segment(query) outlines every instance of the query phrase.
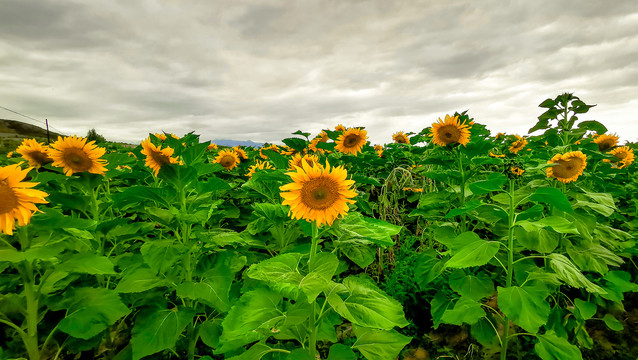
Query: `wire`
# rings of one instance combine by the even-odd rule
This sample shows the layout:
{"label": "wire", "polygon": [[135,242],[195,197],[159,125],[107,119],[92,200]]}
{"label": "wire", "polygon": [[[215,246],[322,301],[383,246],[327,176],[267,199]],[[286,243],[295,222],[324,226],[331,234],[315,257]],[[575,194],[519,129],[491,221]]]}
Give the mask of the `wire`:
{"label": "wire", "polygon": [[0,105],[0,109],[1,108],[8,111],[13,113],[24,117],[35,121],[43,124],[54,130],[59,133],[63,133],[61,131],[47,124],[47,122],[42,121],[26,115],[22,114],[18,112],[5,107]]}

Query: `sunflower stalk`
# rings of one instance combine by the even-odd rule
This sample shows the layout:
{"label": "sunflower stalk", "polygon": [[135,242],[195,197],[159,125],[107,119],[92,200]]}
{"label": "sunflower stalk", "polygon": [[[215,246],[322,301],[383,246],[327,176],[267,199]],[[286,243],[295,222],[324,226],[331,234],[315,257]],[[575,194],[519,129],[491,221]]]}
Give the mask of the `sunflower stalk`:
{"label": "sunflower stalk", "polygon": [[[459,200],[460,204],[460,208],[463,208],[465,204],[465,184],[467,180],[465,170],[463,164],[463,155],[457,146],[456,150],[458,157],[459,171],[461,175],[460,186]],[[461,214],[461,232],[465,232],[467,227],[466,221],[467,221],[465,214]]]}
{"label": "sunflower stalk", "polygon": [[[506,279],[506,288],[510,288],[512,284],[514,249],[514,227],[516,219],[515,212],[515,183],[514,179],[509,179],[509,191],[508,228],[508,245],[507,247],[508,255]],[[501,360],[506,360],[509,336],[510,321],[508,316],[505,316],[504,321],[504,329],[501,346]]]}
{"label": "sunflower stalk", "polygon": [[[316,358],[317,351],[316,346],[317,336],[316,311],[316,298],[311,305],[311,312],[309,318],[309,327],[310,331],[309,340],[309,352],[312,360]],[[309,255],[309,264],[315,258],[317,250],[319,237],[318,232],[318,227],[316,221],[312,221],[312,238],[311,247]]]}

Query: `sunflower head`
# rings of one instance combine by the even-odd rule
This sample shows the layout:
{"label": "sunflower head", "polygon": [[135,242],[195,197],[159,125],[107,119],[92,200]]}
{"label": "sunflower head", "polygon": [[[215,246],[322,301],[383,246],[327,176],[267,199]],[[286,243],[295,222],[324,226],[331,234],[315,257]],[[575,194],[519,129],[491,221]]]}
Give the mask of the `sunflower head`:
{"label": "sunflower head", "polygon": [[29,165],[38,168],[44,165],[53,161],[48,155],[49,147],[39,142],[34,139],[24,139],[21,144],[15,151],[28,161]]}
{"label": "sunflower head", "polygon": [[236,167],[240,162],[239,157],[234,150],[221,150],[218,154],[214,161],[215,162],[220,164],[227,170],[231,170]]}
{"label": "sunflower head", "polygon": [[618,143],[619,137],[615,134],[608,135],[606,134],[601,134],[594,139],[594,142],[598,145],[599,149],[599,151],[606,151],[618,145]]}
{"label": "sunflower head", "polygon": [[406,134],[405,134],[401,131],[398,132],[392,135],[392,137],[395,143],[404,144],[409,144],[410,142]]}
{"label": "sunflower head", "polygon": [[514,166],[510,168],[511,173],[516,176],[522,176],[522,174],[526,171],[518,167]]}
{"label": "sunflower head", "polygon": [[517,138],[516,139],[511,145],[509,148],[509,151],[515,154],[516,154],[525,147],[528,143],[528,141],[524,138],[518,135],[513,135]]}
{"label": "sunflower head", "polygon": [[52,166],[62,167],[65,174],[70,177],[73,173],[86,172],[103,175],[105,174],[107,161],[101,158],[105,153],[105,149],[94,145],[94,141],[87,142],[84,138],[78,137],[74,135],[73,137],[58,137],[57,141],[50,145],[50,148],[47,153],[53,162]]}
{"label": "sunflower head", "polygon": [[320,142],[324,143],[328,142],[329,138],[327,133],[323,130],[319,135],[312,140],[311,141],[308,147],[311,151],[316,152],[318,152],[322,154],[326,151],[323,149],[318,148],[317,146]]}
{"label": "sunflower head", "polygon": [[0,232],[11,236],[17,219],[19,226],[23,226],[28,224],[33,214],[38,210],[34,204],[43,204],[48,202],[44,199],[48,194],[39,190],[31,189],[39,183],[27,182],[22,182],[32,168],[22,170],[19,164],[0,167]]}
{"label": "sunflower head", "polygon": [[490,150],[489,155],[490,157],[499,158],[503,158],[506,156],[503,154],[497,154],[491,151]]}
{"label": "sunflower head", "polygon": [[571,152],[563,154],[556,154],[553,158],[548,161],[548,164],[555,164],[555,165],[546,169],[547,176],[556,178],[559,182],[568,183],[574,181],[582,174],[587,164],[586,161],[586,155],[579,151]]}
{"label": "sunflower head", "polygon": [[505,137],[506,134],[501,132],[500,132],[496,134],[495,139],[499,139]]}
{"label": "sunflower head", "polygon": [[214,143],[211,143],[207,146],[207,150],[214,150],[218,149],[218,145]]}
{"label": "sunflower head", "polygon": [[318,227],[324,224],[331,226],[334,220],[348,212],[348,204],[356,202],[352,199],[358,194],[350,188],[354,185],[354,180],[347,180],[347,171],[342,167],[331,168],[327,161],[325,167],[311,166],[307,162],[302,162],[302,167],[297,167],[296,171],[285,173],[291,177],[292,182],[280,187],[283,205],[289,205],[292,218],[297,219],[304,219],[308,221],[315,221]]}
{"label": "sunflower head", "polygon": [[452,117],[446,114],[445,120],[438,119],[438,122],[433,123],[430,137],[433,137],[433,142],[438,145],[445,146],[458,143],[464,146],[470,141],[470,130],[471,126],[465,123],[465,121],[459,123],[459,116]]}
{"label": "sunflower head", "polygon": [[[633,149],[626,146],[622,146],[624,147],[619,147],[612,150],[607,153],[615,156],[618,160],[611,165],[617,168],[621,169],[625,168],[632,164],[635,160],[635,155]],[[603,159],[604,162],[611,162],[607,159]]]}
{"label": "sunflower head", "polygon": [[8,157],[6,158],[12,158],[13,156],[13,152],[8,152],[6,156]]}
{"label": "sunflower head", "polygon": [[319,163],[319,159],[317,155],[312,155],[308,154],[302,156],[301,154],[297,153],[289,161],[289,165],[288,169],[293,170],[297,167],[302,167],[302,162],[306,162],[311,166],[323,166]]}
{"label": "sunflower head", "polygon": [[268,156],[263,153],[264,150],[272,150],[278,152],[280,151],[279,147],[276,145],[272,144],[272,145],[260,148],[259,151],[260,157],[265,160],[268,159]]}
{"label": "sunflower head", "polygon": [[293,148],[292,148],[289,146],[284,146],[284,150],[283,148],[280,152],[280,154],[284,155],[291,156],[298,153],[298,151]]}
{"label": "sunflower head", "polygon": [[335,148],[336,150],[346,154],[356,155],[363,150],[363,146],[367,144],[367,131],[359,128],[352,128],[347,130],[337,138]]}
{"label": "sunflower head", "polygon": [[264,162],[256,159],[256,163],[248,168],[248,173],[245,175],[250,178],[255,174],[257,170],[261,170],[268,169],[274,170],[274,167],[268,162]]}
{"label": "sunflower head", "polygon": [[345,125],[344,127],[342,124],[337,124],[339,125],[335,126],[335,131],[339,131],[342,132],[346,131]]}
{"label": "sunflower head", "polygon": [[233,147],[233,151],[237,154],[240,159],[244,159],[244,160],[248,159],[248,157],[246,151],[241,148],[240,146],[235,146],[237,147]]}
{"label": "sunflower head", "polygon": [[146,155],[145,163],[153,172],[155,176],[157,176],[162,166],[169,164],[174,164],[178,163],[178,158],[172,157],[174,153],[174,149],[167,147],[163,149],[161,146],[156,146],[151,142],[150,138],[146,138],[148,139],[143,140],[141,144],[143,148],[141,154]]}

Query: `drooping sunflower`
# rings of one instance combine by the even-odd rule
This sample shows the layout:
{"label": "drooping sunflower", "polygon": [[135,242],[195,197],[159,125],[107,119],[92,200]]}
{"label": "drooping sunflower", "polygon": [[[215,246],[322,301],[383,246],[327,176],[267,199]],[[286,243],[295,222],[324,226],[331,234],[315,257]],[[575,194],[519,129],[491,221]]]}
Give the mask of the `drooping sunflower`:
{"label": "drooping sunflower", "polygon": [[284,147],[280,152],[280,154],[284,155],[291,156],[299,152],[293,148],[292,148],[289,146],[284,146]]}
{"label": "drooping sunflower", "polygon": [[22,157],[28,160],[29,166],[39,168],[44,165],[53,161],[48,155],[49,147],[41,143],[34,139],[24,139],[21,144],[16,150],[17,153],[21,154]]}
{"label": "drooping sunflower", "polygon": [[53,166],[62,167],[65,175],[70,176],[74,173],[85,172],[96,174],[104,175],[106,169],[107,161],[99,158],[105,154],[105,149],[95,145],[93,140],[88,142],[85,138],[78,137],[74,135],[73,137],[58,137],[57,141],[50,145],[50,148],[47,153],[49,157],[53,160]]}
{"label": "drooping sunflower", "polygon": [[433,137],[433,142],[438,145],[443,146],[458,143],[465,146],[469,141],[470,137],[470,130],[471,126],[466,124],[464,120],[463,123],[459,123],[459,116],[452,117],[446,114],[445,120],[438,119],[438,122],[433,123],[432,126],[430,137]]}
{"label": "drooping sunflower", "polygon": [[247,177],[252,178],[252,177],[258,169],[259,170],[269,169],[273,170],[275,169],[273,165],[268,162],[257,160],[256,159],[256,163],[248,168],[248,172],[246,175]]}
{"label": "drooping sunflower", "polygon": [[215,162],[220,164],[227,170],[231,170],[236,167],[240,162],[239,156],[237,154],[234,150],[221,150],[218,154],[214,161]]}
{"label": "drooping sunflower", "polygon": [[347,130],[337,138],[335,148],[336,150],[346,154],[356,155],[363,150],[363,146],[367,144],[367,131],[359,128],[351,128]]}
{"label": "drooping sunflower", "polygon": [[308,155],[295,154],[289,161],[288,163],[289,165],[288,169],[293,170],[295,170],[295,167],[302,167],[302,162],[306,161],[309,165],[314,166],[321,166],[321,164],[319,164],[319,159],[317,155],[313,155],[307,154]]}
{"label": "drooping sunflower", "polygon": [[[626,146],[622,146],[624,147],[619,147],[608,152],[608,154],[613,155],[619,160],[611,165],[617,168],[621,169],[625,168],[632,164],[635,160],[635,155],[633,149]],[[608,159],[604,159],[603,162],[612,162]]]}
{"label": "drooping sunflower", "polygon": [[602,134],[600,135],[594,139],[594,142],[598,145],[599,149],[599,151],[606,151],[618,145],[618,143],[619,137],[615,134],[608,135],[606,134]]}
{"label": "drooping sunflower", "polygon": [[237,147],[233,147],[233,149],[240,159],[244,159],[244,160],[248,159],[248,157],[246,151],[241,148],[240,146],[235,146]]}
{"label": "drooping sunflower", "polygon": [[39,183],[27,182],[22,182],[32,168],[22,170],[19,164],[4,166],[0,168],[0,233],[4,233],[8,235],[12,235],[15,228],[15,221],[17,220],[19,226],[24,226],[30,223],[31,216],[38,210],[35,204],[43,204],[48,203],[44,198],[49,195],[43,191],[31,189]]}
{"label": "drooping sunflower", "polygon": [[404,144],[409,144],[410,142],[406,134],[405,134],[401,131],[398,132],[392,135],[392,137],[395,143]]}
{"label": "drooping sunflower", "polygon": [[172,157],[175,151],[170,147],[165,147],[163,150],[161,146],[156,146],[151,142],[150,138],[146,138],[148,139],[143,140],[141,144],[143,148],[141,153],[146,156],[145,163],[153,172],[155,176],[157,176],[162,166],[169,164],[174,164],[178,163],[178,158]]}
{"label": "drooping sunflower", "polygon": [[522,176],[522,174],[526,171],[518,167],[513,166],[513,167],[510,168],[511,173],[517,176]]}
{"label": "drooping sunflower", "polygon": [[259,153],[261,158],[267,160],[268,158],[269,157],[262,152],[265,150],[272,150],[278,152],[280,151],[279,147],[276,145],[272,144],[272,145],[265,147],[263,147],[259,149]]}
{"label": "drooping sunflower", "polygon": [[516,154],[525,147],[528,143],[527,139],[524,138],[518,135],[513,135],[518,139],[514,141],[509,148],[509,151],[515,154]]}
{"label": "drooping sunflower", "polygon": [[553,158],[548,161],[548,164],[557,164],[546,169],[547,176],[556,178],[559,182],[568,183],[577,180],[578,176],[582,175],[587,164],[586,161],[586,155],[579,151],[576,151],[563,154],[556,154]]}
{"label": "drooping sunflower", "polygon": [[297,167],[295,171],[286,173],[294,181],[279,188],[283,199],[282,205],[290,205],[290,213],[293,219],[304,219],[308,221],[315,221],[318,227],[324,224],[332,225],[333,221],[348,212],[348,204],[356,203],[352,199],[358,194],[350,188],[356,182],[347,179],[347,171],[341,166],[331,168],[327,161],[325,167],[311,166],[307,162],[302,162],[302,167]]}

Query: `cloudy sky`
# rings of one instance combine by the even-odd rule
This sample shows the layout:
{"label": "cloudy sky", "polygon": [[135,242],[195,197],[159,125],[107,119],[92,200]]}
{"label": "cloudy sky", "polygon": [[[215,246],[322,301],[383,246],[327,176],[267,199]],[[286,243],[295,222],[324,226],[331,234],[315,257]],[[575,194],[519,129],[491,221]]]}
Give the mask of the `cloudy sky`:
{"label": "cloudy sky", "polygon": [[[638,141],[638,7],[633,0],[436,1],[348,0],[276,0],[256,1],[234,0],[102,0],[80,1],[58,0],[1,0],[0,5],[0,105],[49,123],[63,133],[84,135],[92,127],[110,140],[138,142],[152,132],[166,131],[181,135],[194,130],[203,140],[226,139],[276,142],[299,129],[313,133],[342,124],[348,127],[365,126],[373,143],[387,143],[395,131],[419,131],[446,114],[464,110],[494,132],[526,134],[542,111],[537,105],[564,92],[573,92],[588,104],[598,104],[580,119],[599,120],[624,140]],[[37,123],[0,109],[0,117]]]}

